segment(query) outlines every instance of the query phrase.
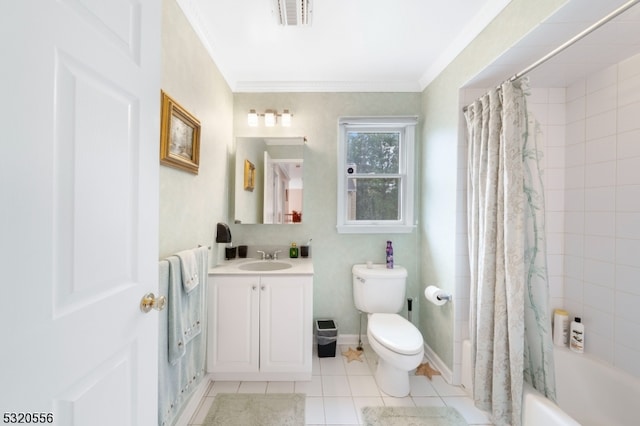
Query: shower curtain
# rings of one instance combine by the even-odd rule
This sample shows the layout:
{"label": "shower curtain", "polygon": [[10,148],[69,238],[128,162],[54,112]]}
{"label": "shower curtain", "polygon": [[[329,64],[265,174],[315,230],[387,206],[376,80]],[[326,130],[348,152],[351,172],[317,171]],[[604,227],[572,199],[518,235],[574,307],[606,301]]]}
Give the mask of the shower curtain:
{"label": "shower curtain", "polygon": [[537,132],[529,132],[529,128],[537,129],[533,122],[529,123],[525,94],[528,83],[523,79],[507,82],[492,90],[468,107],[465,113],[468,129],[468,224],[471,283],[470,324],[475,402],[478,407],[490,413],[495,425],[520,425],[523,381],[528,381],[542,393],[555,400],[555,390],[544,229],[544,198],[538,164]]}

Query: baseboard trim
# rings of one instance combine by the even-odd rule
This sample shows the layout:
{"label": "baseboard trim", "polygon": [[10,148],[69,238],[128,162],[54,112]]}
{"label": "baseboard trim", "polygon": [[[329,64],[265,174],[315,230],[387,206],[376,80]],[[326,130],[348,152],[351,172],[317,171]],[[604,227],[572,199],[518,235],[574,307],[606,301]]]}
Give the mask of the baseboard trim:
{"label": "baseboard trim", "polygon": [[447,383],[452,384],[453,382],[453,375],[451,370],[438,356],[430,347],[425,341],[424,348],[425,356],[432,366],[438,370]]}
{"label": "baseboard trim", "polygon": [[188,403],[186,404],[181,413],[175,422],[173,426],[188,426],[190,420],[194,416],[198,409],[202,400],[206,393],[212,380],[210,374],[207,374],[201,381],[198,386],[189,399]]}

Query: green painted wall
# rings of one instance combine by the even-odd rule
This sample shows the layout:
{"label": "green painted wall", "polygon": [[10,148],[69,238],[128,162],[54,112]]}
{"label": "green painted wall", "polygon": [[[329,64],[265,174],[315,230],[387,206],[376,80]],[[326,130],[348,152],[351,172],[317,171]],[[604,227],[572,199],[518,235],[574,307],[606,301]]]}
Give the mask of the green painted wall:
{"label": "green painted wall", "polygon": [[[424,285],[435,284],[451,293],[456,293],[456,254],[467,247],[456,248],[457,191],[458,145],[464,134],[460,131],[463,119],[459,101],[459,92],[466,82],[494,61],[497,57],[566,2],[564,0],[512,0],[510,4],[487,26],[423,92],[421,98],[423,151],[420,160],[423,171],[419,199],[421,203],[420,249],[421,281]],[[425,303],[421,310],[419,327],[427,343],[449,367],[453,368],[454,338],[454,307],[450,304],[440,307]]]}
{"label": "green painted wall", "polygon": [[[343,116],[390,115],[405,115],[418,116],[420,112],[420,93],[236,93],[234,97],[234,135],[240,137],[306,136],[308,140],[305,150],[304,168],[303,220],[301,225],[231,225],[235,244],[262,245],[288,245],[292,240],[300,244],[312,238],[312,254],[315,269],[314,286],[314,318],[335,318],[341,334],[358,334],[359,317],[353,303],[351,270],[352,264],[370,261],[382,264],[385,260],[386,239],[393,240],[396,263],[405,266],[409,272],[409,295],[416,297],[419,284],[418,277],[417,252],[419,248],[417,231],[410,234],[378,234],[368,235],[338,234],[336,228],[338,119]],[[289,108],[294,115],[291,128],[276,127],[266,128],[262,125],[253,129],[247,126],[247,114],[250,108],[261,112],[271,108],[280,111]]]}

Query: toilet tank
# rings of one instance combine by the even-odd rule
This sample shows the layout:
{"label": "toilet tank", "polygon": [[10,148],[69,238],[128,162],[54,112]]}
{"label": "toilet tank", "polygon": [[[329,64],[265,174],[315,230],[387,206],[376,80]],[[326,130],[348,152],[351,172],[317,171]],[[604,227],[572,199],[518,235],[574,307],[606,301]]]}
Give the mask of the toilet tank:
{"label": "toilet tank", "polygon": [[374,264],[369,267],[365,264],[357,264],[352,267],[354,303],[357,309],[362,312],[371,313],[396,313],[402,310],[405,299],[406,283],[407,271],[404,267],[396,265],[393,269],[387,269],[385,264]]}

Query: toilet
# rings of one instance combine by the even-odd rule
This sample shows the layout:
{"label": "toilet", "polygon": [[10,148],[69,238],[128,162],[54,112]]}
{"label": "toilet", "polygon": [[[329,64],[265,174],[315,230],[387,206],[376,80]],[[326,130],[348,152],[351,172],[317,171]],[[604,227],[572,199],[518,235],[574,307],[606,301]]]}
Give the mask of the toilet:
{"label": "toilet", "polygon": [[409,371],[413,370],[422,362],[424,354],[424,347],[422,335],[412,323],[398,314],[402,310],[405,300],[407,270],[401,266],[396,266],[392,269],[387,269],[385,264],[357,264],[352,267],[353,283],[353,291],[355,306],[359,311],[368,314],[367,336],[370,345],[379,358],[375,378],[380,389],[387,394],[396,397],[403,397],[408,395],[410,390],[409,377]]}

